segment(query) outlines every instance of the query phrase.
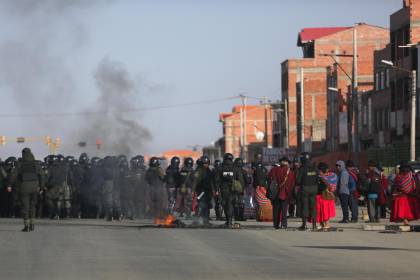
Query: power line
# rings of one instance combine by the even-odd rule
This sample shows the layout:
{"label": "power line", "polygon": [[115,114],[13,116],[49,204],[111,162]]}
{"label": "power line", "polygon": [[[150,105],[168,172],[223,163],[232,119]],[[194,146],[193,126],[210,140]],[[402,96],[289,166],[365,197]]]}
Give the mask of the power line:
{"label": "power line", "polygon": [[105,111],[83,112],[73,112],[51,113],[39,113],[17,114],[0,114],[0,118],[21,118],[44,117],[57,117],[80,116],[92,116],[97,115],[118,114],[131,113],[151,111],[175,108],[197,105],[216,103],[231,100],[237,99],[241,96],[232,96],[230,97],[204,100],[192,102],[166,105],[148,107],[125,109],[127,110],[111,110]]}

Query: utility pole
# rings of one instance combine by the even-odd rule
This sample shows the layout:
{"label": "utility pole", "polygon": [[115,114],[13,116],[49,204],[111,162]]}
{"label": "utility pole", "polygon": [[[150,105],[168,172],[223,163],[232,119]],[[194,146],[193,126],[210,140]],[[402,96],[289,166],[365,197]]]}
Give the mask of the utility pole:
{"label": "utility pole", "polygon": [[289,148],[289,128],[288,113],[288,100],[287,98],[284,102],[285,119],[285,129],[286,133],[285,140],[285,147],[288,148]]}
{"label": "utility pole", "polygon": [[352,140],[354,156],[354,161],[356,166],[359,166],[360,150],[359,127],[359,109],[358,86],[358,58],[357,35],[357,31],[355,27],[353,29],[353,62],[352,85],[352,102],[353,112],[351,120],[354,122],[351,128],[352,128],[353,134],[348,138],[354,137]]}
{"label": "utility pole", "polygon": [[241,157],[246,160],[247,160],[247,135],[246,137],[247,131],[247,125],[246,106],[246,99],[247,99],[245,95],[241,94],[240,97],[242,101],[241,118]]}
{"label": "utility pole", "polygon": [[264,133],[265,147],[268,148],[268,112],[267,107],[268,103],[267,98],[266,96],[263,97],[264,111],[264,123],[265,131]]}
{"label": "utility pole", "polygon": [[417,90],[416,79],[416,70],[412,70],[411,77],[411,120],[410,151],[410,161],[415,161],[416,159],[416,102],[416,94]]}
{"label": "utility pole", "polygon": [[300,68],[300,97],[301,117],[301,151],[304,152],[305,150],[305,119],[304,94],[304,72],[303,68]]}

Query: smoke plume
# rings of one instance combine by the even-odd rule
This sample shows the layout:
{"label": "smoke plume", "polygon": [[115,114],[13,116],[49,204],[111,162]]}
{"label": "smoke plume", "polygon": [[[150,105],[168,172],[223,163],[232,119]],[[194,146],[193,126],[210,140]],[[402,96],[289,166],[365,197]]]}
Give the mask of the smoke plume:
{"label": "smoke plume", "polygon": [[89,116],[85,121],[79,138],[93,140],[98,138],[102,140],[102,153],[117,155],[122,154],[131,156],[142,151],[146,142],[152,138],[149,131],[142,126],[136,117],[136,113],[131,113],[127,114],[126,111],[134,109],[135,104],[140,104],[141,92],[147,91],[147,86],[133,78],[125,68],[123,64],[112,60],[106,57],[99,64],[94,73],[95,81],[100,93],[98,99],[92,107],[91,111],[108,112],[108,114],[100,114],[93,117]]}
{"label": "smoke plume", "polygon": [[[125,69],[123,65],[107,58],[99,62],[91,82],[97,85],[99,96],[94,104],[88,104],[94,99],[95,92],[90,92],[88,97],[79,83],[87,73],[92,73],[92,66],[78,65],[77,61],[83,60],[83,54],[91,39],[87,28],[91,16],[113,1],[105,0],[4,0],[0,2],[0,14],[2,18],[0,49],[0,85],[2,89],[3,100],[2,113],[19,114],[94,111],[119,111],[129,109],[138,99],[141,88]],[[137,116],[119,113],[84,117],[57,117],[17,118],[8,120],[9,132],[14,136],[45,136],[60,137],[63,143],[59,152],[73,154],[85,151],[77,146],[78,142],[86,141],[92,145],[97,137],[103,140],[104,152],[129,154],[138,150],[142,147],[145,140],[150,138],[149,132],[140,125]],[[5,128],[3,123],[3,133],[8,133]],[[88,146],[87,151],[93,152]],[[41,147],[45,151],[45,146]]]}

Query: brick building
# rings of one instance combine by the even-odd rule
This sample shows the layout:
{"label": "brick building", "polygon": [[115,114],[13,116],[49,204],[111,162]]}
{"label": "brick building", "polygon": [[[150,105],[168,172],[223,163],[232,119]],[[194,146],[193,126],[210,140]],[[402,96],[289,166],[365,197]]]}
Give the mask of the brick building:
{"label": "brick building", "polygon": [[[242,156],[248,160],[247,153],[249,147],[257,145],[265,146],[265,135],[267,134],[267,138],[268,146],[272,146],[272,135],[273,113],[271,106],[257,105],[253,105],[241,106],[239,105],[234,107],[230,113],[221,113],[219,118],[223,125],[223,130],[224,152],[231,153],[236,157]],[[266,125],[267,127],[267,133],[266,132]]]}
{"label": "brick building", "polygon": [[[287,103],[288,113],[288,145],[292,148],[296,148],[307,151],[323,153],[327,147],[338,149],[339,145],[346,143],[347,135],[343,127],[347,123],[346,106],[346,97],[350,89],[351,81],[345,72],[351,77],[353,60],[350,56],[353,52],[353,29],[357,31],[358,61],[358,69],[359,91],[367,91],[373,87],[373,51],[383,49],[389,41],[389,31],[383,28],[366,24],[358,24],[354,27],[306,28],[299,33],[297,45],[303,49],[303,59],[288,59],[282,63],[282,98]],[[331,56],[336,54],[347,55],[348,57],[334,57],[341,67],[334,60]],[[338,90],[333,93],[327,89],[332,86]],[[333,121],[327,121],[329,116],[333,116]],[[331,139],[328,146],[327,139]]]}
{"label": "brick building", "polygon": [[[363,96],[362,120],[363,124],[361,138],[361,142],[368,151],[371,157],[385,163],[394,164],[403,159],[407,160],[409,156],[410,126],[411,105],[410,101],[411,87],[410,73],[389,68],[380,61],[385,60],[392,61],[395,66],[411,71],[418,70],[418,46],[420,39],[420,1],[405,0],[401,9],[390,16],[390,44],[385,48],[375,52],[375,89]],[[417,132],[419,129],[419,95],[417,89]],[[419,156],[419,147],[417,147],[417,156]],[[419,79],[417,77],[417,88]]]}

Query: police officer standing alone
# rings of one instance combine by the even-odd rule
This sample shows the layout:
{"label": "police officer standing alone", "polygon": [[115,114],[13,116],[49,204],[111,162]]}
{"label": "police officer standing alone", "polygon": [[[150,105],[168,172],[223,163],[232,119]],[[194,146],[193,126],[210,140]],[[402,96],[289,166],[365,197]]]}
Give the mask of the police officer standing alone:
{"label": "police officer standing alone", "polygon": [[22,211],[24,222],[24,228],[21,230],[24,232],[34,231],[35,227],[34,225],[34,221],[36,213],[36,206],[38,195],[39,190],[43,188],[44,182],[43,173],[42,169],[40,165],[35,159],[29,148],[24,148],[22,151],[22,160],[18,162],[13,178],[13,180],[20,189],[20,193],[23,206]]}
{"label": "police officer standing alone", "polygon": [[316,219],[317,215],[316,204],[316,197],[318,190],[318,176],[317,171],[312,162],[309,153],[303,152],[301,155],[301,166],[296,179],[296,184],[301,186],[302,208],[302,225],[298,230],[307,230],[307,221],[310,216],[312,223],[312,227],[315,232],[316,230]]}

